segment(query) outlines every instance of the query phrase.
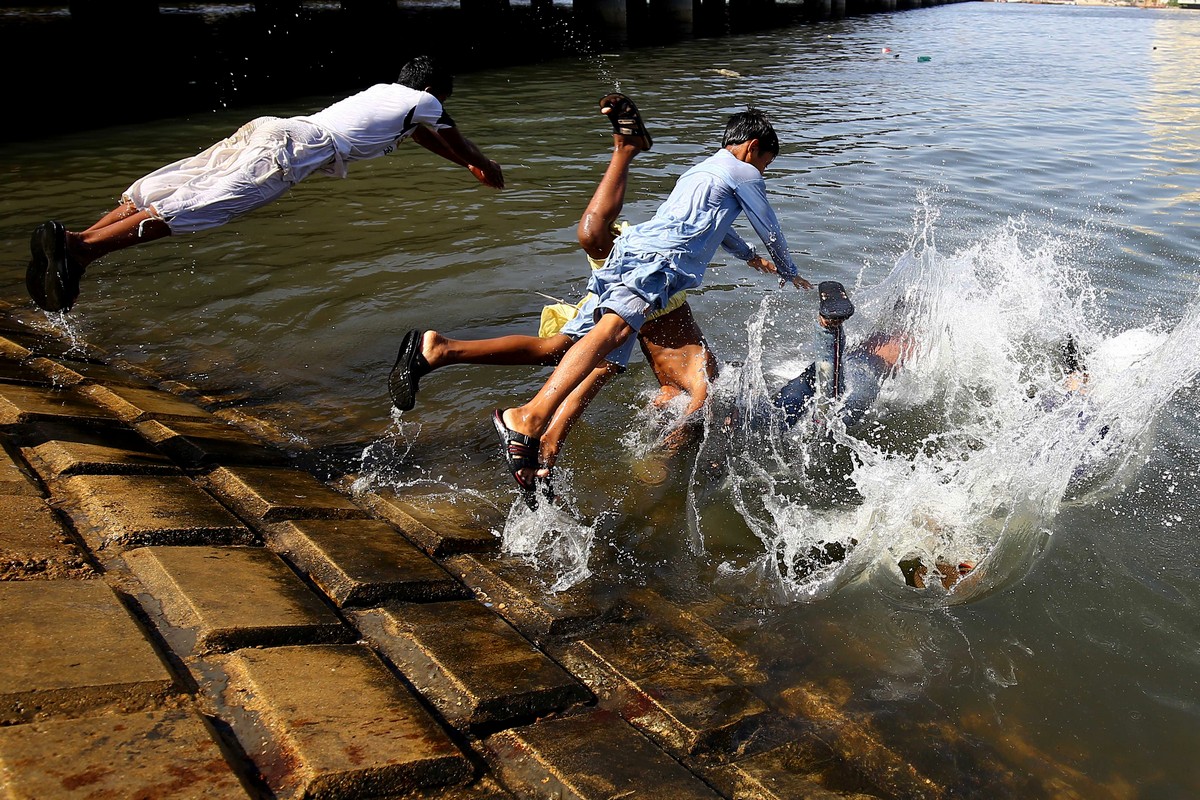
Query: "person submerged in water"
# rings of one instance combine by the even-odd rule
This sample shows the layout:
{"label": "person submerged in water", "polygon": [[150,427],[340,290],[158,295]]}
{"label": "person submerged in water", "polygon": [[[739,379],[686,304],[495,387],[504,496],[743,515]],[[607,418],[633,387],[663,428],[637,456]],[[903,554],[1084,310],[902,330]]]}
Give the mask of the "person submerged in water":
{"label": "person submerged in water", "polygon": [[[843,325],[855,312],[854,306],[841,283],[826,280],[818,285],[820,303],[817,328],[818,356],[814,362],[770,397],[772,405],[782,411],[785,424],[790,427],[799,423],[810,413],[817,424],[828,421],[827,413],[836,413],[847,427],[860,422],[874,405],[886,380],[895,377],[915,351],[915,339],[906,333],[881,331],[871,334],[861,343],[848,349]],[[1038,394],[1037,402],[1044,411],[1050,412],[1060,407],[1071,398],[1087,394],[1090,387],[1089,375],[1074,337],[1068,336],[1062,348],[1060,365],[1064,374],[1057,390]],[[920,556],[915,555],[900,559],[898,566],[906,584],[923,590],[930,580],[937,580],[947,592],[975,569],[975,561],[935,558],[933,575]],[[790,564],[780,560],[780,570],[796,576],[806,575],[823,566],[842,561],[857,542],[851,539],[847,545],[840,542],[821,542],[810,547],[802,557],[794,558]],[[920,526],[937,532],[941,527],[935,519],[924,519]],[[1097,435],[1102,439],[1108,435],[1109,429],[1105,425]],[[1080,410],[1080,424],[1087,424],[1087,413]]]}
{"label": "person submerged in water", "polygon": [[[783,412],[784,423],[790,427],[799,423],[812,411],[815,424],[828,423],[828,414],[836,414],[848,428],[861,421],[877,400],[885,380],[896,375],[914,350],[913,338],[902,332],[875,332],[853,348],[847,348],[844,324],[856,311],[842,283],[824,280],[818,284],[819,302],[816,339],[819,351],[816,360],[772,395],[771,404]],[[800,579],[818,569],[844,560],[858,541],[851,539],[847,542],[819,542],[788,559],[778,550],[776,556],[781,573]],[[936,578],[947,592],[975,568],[974,562],[965,560],[954,564],[938,558],[935,562]],[[918,555],[900,561],[898,565],[906,585],[923,589],[930,578],[929,570]]]}

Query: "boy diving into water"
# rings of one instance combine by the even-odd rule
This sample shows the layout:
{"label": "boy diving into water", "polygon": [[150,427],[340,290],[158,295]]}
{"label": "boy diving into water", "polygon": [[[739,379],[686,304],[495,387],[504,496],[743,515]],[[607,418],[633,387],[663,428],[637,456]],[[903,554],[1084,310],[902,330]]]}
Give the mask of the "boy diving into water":
{"label": "boy diving into water", "polygon": [[[453,340],[433,330],[412,329],[406,333],[389,380],[389,392],[396,407],[403,411],[414,407],[420,379],[433,370],[454,364],[533,365],[555,365],[581,336],[564,329],[561,318],[552,326],[544,313],[541,337],[516,335],[479,340]],[[686,300],[686,290],[674,294],[661,310],[648,314],[637,340],[661,387],[653,403],[661,408],[683,394],[688,398],[682,417],[689,420],[706,402],[710,382],[716,375],[717,365]],[[594,271],[602,269],[623,229],[617,223],[623,207],[630,166],[635,156],[653,144],[634,102],[618,92],[601,98],[599,111],[609,117],[613,129],[614,149],[608,166],[578,224],[578,239]],[[564,401],[543,433],[537,455],[543,484],[557,459],[566,436],[600,388],[623,368],[609,361],[601,362]],[[746,254],[748,266],[763,272],[773,272],[774,266],[751,250]],[[531,481],[524,498],[532,505],[536,503]],[[574,310],[586,305],[596,297],[590,293]],[[668,446],[677,444],[681,437],[668,437]],[[562,312],[561,305],[546,310]]]}
{"label": "boy diving into water", "polygon": [[[576,339],[549,378],[534,398],[522,406],[493,412],[493,420],[508,469],[529,502],[535,493],[537,478],[547,478],[550,472],[540,460],[542,440],[574,394],[588,385],[589,376],[606,361],[619,371],[627,365],[635,339],[650,314],[663,309],[677,293],[702,285],[704,274],[719,246],[759,271],[777,273],[797,288],[812,288],[790,259],[785,238],[767,198],[763,174],[780,150],[777,135],[764,113],[751,108],[728,119],[720,150],[685,173],[651,220],[634,226],[617,238],[603,267],[594,271],[589,282],[590,296],[563,332]],[[736,218],[744,212],[773,259],[764,259],[731,229]]]}
{"label": "boy diving into water", "polygon": [[418,56],[404,65],[395,83],[379,83],[313,114],[286,118],[260,117],[245,124],[233,134],[201,152],[162,167],[138,179],[122,194],[120,204],[84,231],[68,231],[62,222],[52,219],[36,227],[31,238],[31,258],[26,273],[26,290],[41,309],[55,312],[71,310],[79,294],[81,277],[92,262],[115,251],[171,236],[215,228],[275,201],[311,174],[322,173],[345,177],[349,163],[388,155],[409,138],[436,155],[465,168],[483,185],[502,190],[504,183],[501,167],[462,134],[443,106],[453,90],[453,74],[430,56]]}

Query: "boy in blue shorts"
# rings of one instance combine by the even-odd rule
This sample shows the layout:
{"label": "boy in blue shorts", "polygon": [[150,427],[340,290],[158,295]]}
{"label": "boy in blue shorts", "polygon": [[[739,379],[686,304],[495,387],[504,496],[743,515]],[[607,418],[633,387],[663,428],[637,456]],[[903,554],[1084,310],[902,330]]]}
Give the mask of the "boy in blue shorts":
{"label": "boy in blue shorts", "polygon": [[[766,115],[754,108],[732,115],[727,124],[720,150],[685,173],[651,220],[634,226],[617,238],[603,267],[593,272],[588,287],[591,296],[562,331],[576,340],[533,400],[522,406],[492,413],[509,471],[530,502],[535,497],[536,479],[548,477],[549,471],[539,463],[540,439],[562,405],[604,361],[624,368],[647,315],[666,307],[674,294],[701,286],[705,272],[719,245],[758,271],[781,274],[781,286],[789,281],[798,288],[812,289],[790,258],[786,240],[768,200],[762,175],[779,152],[778,138]],[[765,259],[732,230],[733,222],[743,212],[773,259]]]}
{"label": "boy in blue shorts", "polygon": [[[516,334],[477,340],[452,339],[434,330],[411,329],[405,334],[387,383],[394,406],[403,412],[414,408],[422,377],[438,369],[458,364],[528,365],[555,366],[576,340],[561,330],[587,298],[575,305],[560,303],[544,307],[538,336]],[[686,292],[680,292],[660,311],[649,316],[639,334],[639,344],[660,386],[653,405],[663,407],[682,395],[688,398],[680,416],[684,422],[663,441],[667,451],[682,443],[696,429],[696,412],[707,402],[709,382],[716,377],[717,364],[686,301]],[[602,268],[617,238],[629,225],[620,221],[632,162],[639,153],[651,149],[653,141],[635,103],[623,93],[611,93],[600,99],[599,109],[612,125],[614,145],[608,165],[577,225],[578,240],[593,270]],[[557,460],[563,440],[600,388],[620,371],[612,364],[600,364],[561,407],[541,438],[540,463],[549,470]]]}

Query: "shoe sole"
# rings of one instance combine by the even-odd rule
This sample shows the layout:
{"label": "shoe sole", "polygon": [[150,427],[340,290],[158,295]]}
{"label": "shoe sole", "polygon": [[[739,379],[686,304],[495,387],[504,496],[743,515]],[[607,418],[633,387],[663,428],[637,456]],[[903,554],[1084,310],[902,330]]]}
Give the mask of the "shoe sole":
{"label": "shoe sole", "polygon": [[45,292],[45,287],[48,262],[41,241],[45,224],[36,227],[33,232],[30,243],[31,257],[26,274],[26,287],[28,293],[37,306],[47,310],[47,300]]}
{"label": "shoe sole", "polygon": [[79,276],[75,274],[69,257],[66,252],[65,229],[61,222],[51,221],[41,226],[41,246],[47,261],[44,283],[46,303],[42,307],[49,311],[69,311],[79,294]]}

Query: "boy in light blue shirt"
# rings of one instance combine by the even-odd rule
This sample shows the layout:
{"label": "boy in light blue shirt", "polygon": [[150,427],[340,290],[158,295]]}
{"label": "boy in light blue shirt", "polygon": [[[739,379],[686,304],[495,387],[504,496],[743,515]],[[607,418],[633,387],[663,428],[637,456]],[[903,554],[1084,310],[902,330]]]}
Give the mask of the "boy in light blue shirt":
{"label": "boy in light blue shirt", "polygon": [[[621,369],[628,363],[639,331],[648,314],[664,307],[674,293],[699,287],[719,246],[760,272],[780,274],[781,286],[790,281],[797,288],[811,289],[813,285],[799,276],[777,219],[767,199],[763,174],[779,152],[778,137],[764,113],[752,108],[731,116],[722,141],[722,149],[685,173],[651,220],[634,226],[618,237],[603,267],[592,272],[588,288],[592,296],[562,332],[578,338],[532,401],[521,407],[494,412],[493,419],[508,467],[531,506],[535,504],[536,479],[549,477],[539,458],[540,437],[567,396],[605,359]],[[732,230],[733,222],[743,212],[772,257],[764,258]]]}

